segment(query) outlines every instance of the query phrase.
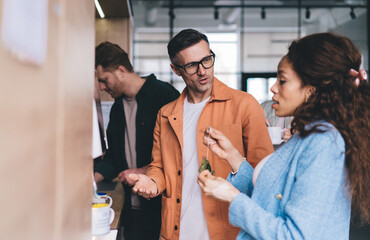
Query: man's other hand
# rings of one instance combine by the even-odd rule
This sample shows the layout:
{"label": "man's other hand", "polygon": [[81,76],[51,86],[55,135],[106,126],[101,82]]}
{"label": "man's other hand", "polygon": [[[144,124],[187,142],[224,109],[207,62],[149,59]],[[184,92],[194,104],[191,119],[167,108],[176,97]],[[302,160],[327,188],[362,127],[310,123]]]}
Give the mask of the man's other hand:
{"label": "man's other hand", "polygon": [[153,198],[157,196],[158,192],[158,189],[155,182],[150,178],[143,174],[141,174],[132,173],[128,175],[128,178],[135,183],[134,187],[132,189],[133,192],[147,199]]}

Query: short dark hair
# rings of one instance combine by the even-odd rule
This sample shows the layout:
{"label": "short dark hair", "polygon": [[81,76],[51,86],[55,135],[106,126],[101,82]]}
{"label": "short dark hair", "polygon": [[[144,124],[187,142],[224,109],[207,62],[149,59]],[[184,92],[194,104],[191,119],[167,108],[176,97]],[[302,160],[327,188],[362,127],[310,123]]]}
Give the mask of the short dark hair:
{"label": "short dark hair", "polygon": [[120,66],[124,66],[129,72],[133,72],[134,71],[131,63],[129,59],[128,55],[119,45],[106,41],[101,43],[96,47],[95,52],[95,68],[100,65],[104,68],[111,69],[115,69],[119,67]]}
{"label": "short dark hair", "polygon": [[171,63],[177,54],[177,53],[185,49],[198,43],[202,40],[206,41],[209,45],[209,42],[207,36],[194,29],[187,29],[180,31],[176,36],[171,39],[167,46],[168,54],[171,61]]}

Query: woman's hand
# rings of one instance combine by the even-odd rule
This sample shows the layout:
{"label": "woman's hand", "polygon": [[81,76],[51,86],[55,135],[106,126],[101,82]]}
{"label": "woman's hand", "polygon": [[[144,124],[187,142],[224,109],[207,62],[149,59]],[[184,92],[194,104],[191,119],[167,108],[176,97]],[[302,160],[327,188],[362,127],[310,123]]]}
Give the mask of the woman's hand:
{"label": "woman's hand", "polygon": [[213,176],[208,170],[203,170],[198,176],[198,183],[205,193],[206,196],[210,196],[222,201],[230,202],[240,193],[238,189],[235,188],[232,184],[228,182],[224,179],[220,177]]}
{"label": "woman's hand", "polygon": [[228,138],[222,133],[216,129],[209,127],[205,130],[205,132],[203,138],[203,144],[209,147],[211,151],[221,158],[227,160],[234,172],[237,172],[241,163],[242,163],[244,159],[240,153],[238,151],[232,144]]}

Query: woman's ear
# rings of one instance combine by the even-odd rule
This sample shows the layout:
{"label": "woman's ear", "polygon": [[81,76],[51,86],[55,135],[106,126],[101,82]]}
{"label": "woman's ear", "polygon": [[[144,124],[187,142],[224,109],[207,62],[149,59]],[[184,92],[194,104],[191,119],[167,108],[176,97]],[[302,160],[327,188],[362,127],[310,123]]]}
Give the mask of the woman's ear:
{"label": "woman's ear", "polygon": [[314,94],[315,94],[316,90],[316,87],[310,86],[309,87],[308,85],[307,90],[305,94],[306,95],[305,98],[306,103],[310,97]]}

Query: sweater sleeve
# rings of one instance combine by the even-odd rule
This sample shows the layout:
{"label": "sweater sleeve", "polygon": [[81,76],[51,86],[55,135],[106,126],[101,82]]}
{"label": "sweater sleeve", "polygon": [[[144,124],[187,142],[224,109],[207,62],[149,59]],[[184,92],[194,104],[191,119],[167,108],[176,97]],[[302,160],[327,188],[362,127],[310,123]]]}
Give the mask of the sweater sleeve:
{"label": "sweater sleeve", "polygon": [[[281,196],[279,200],[275,195],[268,199],[263,199],[268,205],[274,203],[271,201],[280,201],[286,200],[285,206],[280,206],[280,202],[275,205],[279,206],[275,209],[267,211],[265,206],[261,205],[249,197],[247,194],[241,193],[231,202],[229,209],[229,215],[230,223],[242,229],[240,234],[252,237],[258,239],[322,239],[323,235],[327,239],[339,239],[330,234],[337,234],[335,229],[341,229],[346,228],[347,218],[349,219],[349,215],[350,201],[344,187],[346,174],[344,160],[344,142],[339,133],[335,135],[329,132],[318,134],[314,137],[310,139],[305,148],[300,154],[297,167],[295,173],[294,180],[289,196]],[[261,192],[265,189],[257,189]]]}
{"label": "sweater sleeve", "polygon": [[238,172],[234,175],[230,174],[227,179],[227,181],[228,181],[242,193],[246,194],[247,196],[251,196],[253,188],[252,179],[254,169],[251,166],[247,161],[243,161],[243,162],[240,166]]}

